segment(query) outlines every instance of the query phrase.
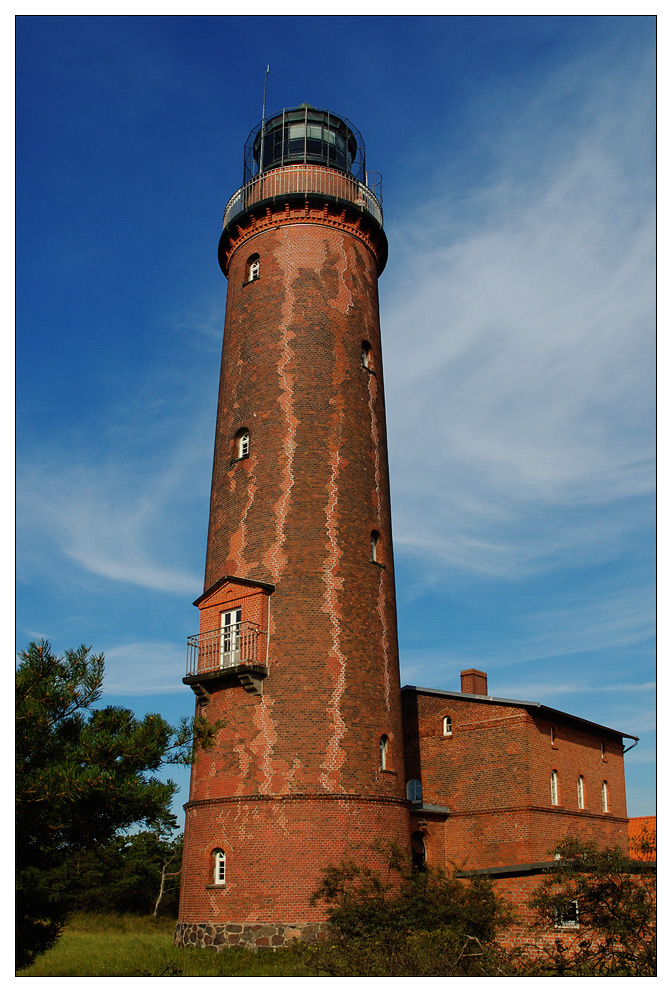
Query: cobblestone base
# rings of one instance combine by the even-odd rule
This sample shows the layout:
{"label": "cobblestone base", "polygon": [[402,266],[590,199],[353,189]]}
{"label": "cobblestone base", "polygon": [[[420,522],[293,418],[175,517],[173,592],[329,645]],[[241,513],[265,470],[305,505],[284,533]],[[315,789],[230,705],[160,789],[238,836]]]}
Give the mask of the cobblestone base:
{"label": "cobblestone base", "polygon": [[229,946],[241,946],[249,949],[272,948],[287,946],[297,939],[307,943],[316,943],[326,938],[328,927],[323,921],[316,923],[272,924],[205,924],[177,923],[173,942],[178,946],[191,947],[211,947],[217,950]]}

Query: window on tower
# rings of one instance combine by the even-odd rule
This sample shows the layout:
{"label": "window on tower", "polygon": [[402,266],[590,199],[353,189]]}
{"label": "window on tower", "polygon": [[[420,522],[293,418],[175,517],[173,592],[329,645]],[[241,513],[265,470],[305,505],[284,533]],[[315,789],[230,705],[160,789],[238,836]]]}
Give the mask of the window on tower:
{"label": "window on tower", "polygon": [[251,282],[260,279],[260,256],[257,254],[253,254],[247,259],[246,278],[246,282]]}
{"label": "window on tower", "polygon": [[371,532],[371,559],[374,563],[379,561],[380,542],[380,534],[375,530]]}
{"label": "window on tower", "polygon": [[584,793],[584,779],[582,775],[579,775],[577,782],[577,793],[578,809],[584,809],[585,802]]}
{"label": "window on tower", "polygon": [[373,365],[372,348],[368,341],[363,341],[361,348],[361,362],[363,367],[369,371],[373,371]]}
{"label": "window on tower", "polygon": [[452,721],[450,716],[446,715],[443,719],[443,736],[452,736]]}
{"label": "window on tower", "polygon": [[235,461],[249,457],[250,449],[250,434],[248,428],[241,428],[235,436],[234,440],[232,461]]}
{"label": "window on tower", "polygon": [[558,776],[557,770],[553,770],[551,774],[550,790],[551,792],[551,801],[552,805],[557,806],[559,803]]}
{"label": "window on tower", "polygon": [[608,785],[606,780],[602,782],[601,792],[602,798],[602,812],[609,812],[609,802]]}
{"label": "window on tower", "polygon": [[213,884],[222,886],[226,884],[226,855],[224,851],[220,849],[213,850]]}
{"label": "window on tower", "polygon": [[386,770],[388,765],[388,760],[389,740],[387,735],[382,735],[379,742],[380,760],[380,770]]}

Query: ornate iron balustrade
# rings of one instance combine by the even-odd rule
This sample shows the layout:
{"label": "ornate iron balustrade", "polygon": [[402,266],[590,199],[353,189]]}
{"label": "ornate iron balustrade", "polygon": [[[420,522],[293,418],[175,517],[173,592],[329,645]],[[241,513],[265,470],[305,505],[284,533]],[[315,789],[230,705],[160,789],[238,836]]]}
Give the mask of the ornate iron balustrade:
{"label": "ornate iron balustrade", "polygon": [[255,665],[264,664],[265,660],[259,658],[260,629],[258,624],[248,621],[243,621],[236,624],[190,636],[187,640],[187,662],[186,677],[200,675],[237,667],[243,665]]}
{"label": "ornate iron balustrade", "polygon": [[[333,169],[308,164],[278,167],[257,175],[236,191],[227,204],[224,215],[223,223],[224,229],[237,216],[259,201],[275,196],[280,196],[292,193],[315,193],[328,195],[348,200],[360,206],[373,216],[382,227],[383,220],[382,209],[379,198],[369,186],[365,185],[346,173]],[[374,188],[378,189],[380,184],[378,180]]]}

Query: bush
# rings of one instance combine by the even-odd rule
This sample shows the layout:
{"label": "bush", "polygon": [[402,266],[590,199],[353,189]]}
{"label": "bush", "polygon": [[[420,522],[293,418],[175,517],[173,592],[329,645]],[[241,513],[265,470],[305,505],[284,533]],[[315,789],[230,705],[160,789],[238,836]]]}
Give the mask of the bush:
{"label": "bush", "polygon": [[379,844],[376,851],[386,854],[386,870],[382,873],[368,866],[347,862],[328,868],[311,901],[323,900],[329,907],[329,922],[333,930],[333,940],[316,952],[317,972],[334,975],[383,976],[494,975],[507,973],[512,961],[495,942],[498,931],[512,920],[512,912],[506,903],[495,895],[488,879],[479,877],[464,883],[450,878],[440,869],[414,869],[409,855],[394,844],[384,850]]}

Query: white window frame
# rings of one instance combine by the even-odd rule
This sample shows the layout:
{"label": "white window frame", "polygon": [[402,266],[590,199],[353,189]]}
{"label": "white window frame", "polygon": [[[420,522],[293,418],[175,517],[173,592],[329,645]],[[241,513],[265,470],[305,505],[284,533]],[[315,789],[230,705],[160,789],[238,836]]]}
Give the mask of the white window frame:
{"label": "white window frame", "polygon": [[609,812],[609,795],[608,784],[607,780],[603,780],[602,783],[601,790],[602,812],[606,813]]}
{"label": "white window frame", "polygon": [[214,852],[214,858],[213,885],[226,886],[226,853],[221,849],[216,849]]}
{"label": "white window frame", "polygon": [[554,769],[551,773],[551,804],[554,806],[559,806],[558,772]]}
{"label": "white window frame", "polygon": [[380,763],[380,770],[387,770],[389,743],[388,735],[382,734],[379,741]]}
{"label": "white window frame", "polygon": [[259,255],[252,255],[247,262],[247,282],[257,281],[260,277],[260,259]]}
{"label": "white window frame", "polygon": [[443,737],[452,736],[452,718],[448,715],[443,716]]}
{"label": "white window frame", "polygon": [[577,795],[578,809],[585,809],[585,800],[584,779],[583,775],[579,775],[577,781]]}
{"label": "white window frame", "polygon": [[249,456],[250,448],[250,435],[249,431],[244,431],[238,436],[237,443],[237,455],[239,459],[245,458]]}
{"label": "white window frame", "polygon": [[556,913],[555,926],[558,929],[575,929],[579,927],[579,905],[578,900],[574,899],[570,901],[570,906],[574,907],[574,913],[570,916],[562,916]]}
{"label": "white window frame", "polygon": [[375,529],[371,533],[371,562],[378,562],[378,548],[380,541],[380,534]]}

